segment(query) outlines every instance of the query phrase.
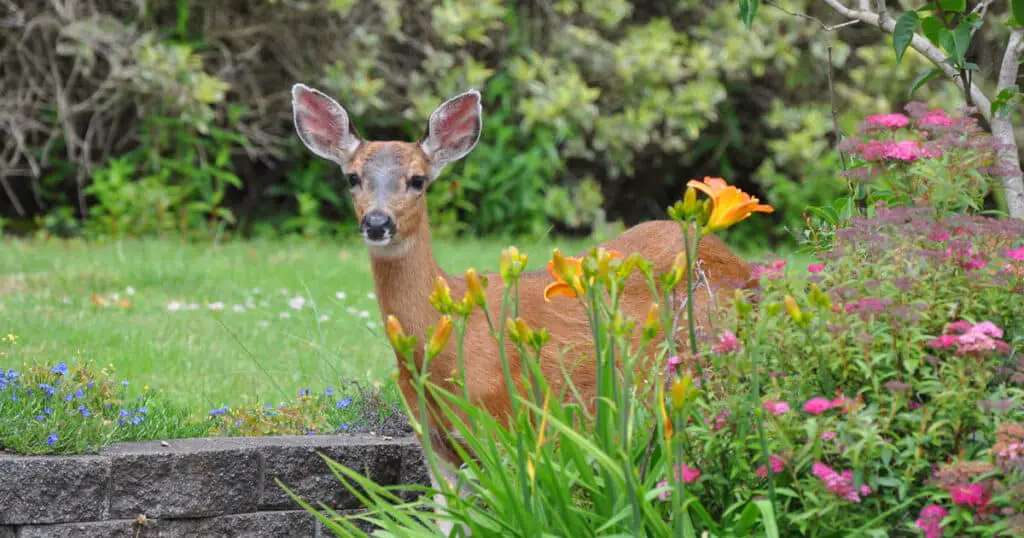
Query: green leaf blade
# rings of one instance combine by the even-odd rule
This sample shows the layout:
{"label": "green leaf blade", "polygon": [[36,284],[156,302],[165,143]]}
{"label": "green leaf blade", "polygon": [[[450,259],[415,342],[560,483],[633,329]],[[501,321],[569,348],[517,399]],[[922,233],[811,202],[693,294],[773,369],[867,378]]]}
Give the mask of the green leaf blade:
{"label": "green leaf blade", "polygon": [[911,42],[919,22],[919,18],[917,12],[913,11],[907,11],[900,16],[895,25],[893,32],[893,42],[898,62],[900,61]]}

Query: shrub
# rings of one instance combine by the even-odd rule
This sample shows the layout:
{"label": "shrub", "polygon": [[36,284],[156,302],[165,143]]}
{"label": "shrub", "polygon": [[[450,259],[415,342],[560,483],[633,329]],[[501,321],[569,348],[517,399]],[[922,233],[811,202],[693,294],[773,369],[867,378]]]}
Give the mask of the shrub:
{"label": "shrub", "polygon": [[[147,233],[187,226],[202,234],[234,227],[226,210],[242,223],[266,224],[279,232],[309,234],[333,232],[319,221],[341,221],[348,215],[322,187],[341,179],[335,168],[317,172],[318,182],[293,177],[308,170],[310,160],[294,135],[288,91],[292,82],[303,80],[340,96],[364,136],[411,139],[420,135],[427,115],[441,100],[471,85],[483,91],[488,116],[478,152],[449,171],[461,180],[437,183],[431,195],[438,232],[541,234],[551,222],[575,232],[586,232],[608,220],[641,221],[676,196],[675,178],[712,173],[752,179],[746,188],[763,187],[787,226],[796,227],[804,205],[824,203],[833,190],[825,183],[838,168],[825,160],[808,176],[805,155],[819,155],[833,135],[827,101],[827,62],[831,48],[840,127],[848,131],[859,116],[892,108],[927,61],[911,50],[898,65],[886,41],[852,27],[824,34],[813,24],[778,9],[761,9],[762,24],[744,32],[731,3],[560,2],[550,8],[536,3],[462,2],[246,0],[240,4],[158,0],[129,4],[107,1],[73,2],[61,10],[46,2],[21,3],[5,18],[11,29],[0,37],[6,94],[20,96],[0,104],[0,150],[12,172],[0,180],[5,201],[0,210],[16,232],[33,225],[50,233],[82,233],[70,219],[98,219],[92,230]],[[982,30],[974,39],[978,65],[993,65],[993,36]],[[921,87],[921,98],[934,103],[946,101],[957,92],[948,85]],[[785,9],[820,17],[831,14],[809,0],[794,0]],[[152,206],[162,208],[161,218],[142,211]],[[218,134],[226,130],[242,138],[232,140]],[[780,227],[774,239],[787,238]]]}
{"label": "shrub", "polygon": [[1001,168],[997,141],[979,127],[977,118],[969,115],[966,110],[950,116],[941,108],[929,109],[924,103],[912,102],[905,107],[908,114],[880,114],[868,116],[858,127],[858,137],[848,138],[838,148],[849,153],[856,159],[851,169],[840,174],[855,184],[866,204],[883,201],[890,206],[929,206],[944,214],[976,213],[982,210],[984,200],[1000,177],[1011,172]]}
{"label": "shrub", "polygon": [[[631,367],[648,357],[629,343],[638,330],[648,343],[658,316],[627,320],[615,306],[621,278],[634,270],[647,271],[644,261],[595,250],[581,260],[575,277],[555,269],[556,280],[573,286],[589,313],[598,369],[603,373],[595,415],[545,390],[546,382],[532,366],[546,342],[546,329],[526,327],[515,319],[516,274],[502,274],[509,320],[496,320],[494,338],[511,338],[525,358],[523,394],[508,428],[460,394],[449,394],[418,378],[421,408],[427,394],[437,399],[469,451],[455,483],[426,489],[419,503],[409,504],[352,470],[328,460],[344,485],[371,509],[364,515],[317,514],[336,534],[360,534],[351,522],[358,518],[392,532],[437,533],[428,508],[439,508],[433,494],[446,500],[447,519],[477,535],[550,535],[813,536],[848,534],[1000,535],[1024,531],[1024,449],[1024,364],[1019,355],[1024,339],[1024,222],[954,214],[925,207],[877,207],[843,222],[830,249],[804,272],[777,260],[754,267],[761,286],[722,302],[719,316],[692,333],[689,350],[675,350],[669,338],[653,358],[665,382],[635,385]],[[701,205],[686,200],[670,209],[673,218],[703,221]],[[680,283],[679,273],[648,276],[658,298]],[[391,325],[392,343],[401,354],[411,353],[415,343]],[[413,416],[414,426],[423,436],[429,464],[435,464],[424,416]],[[426,345],[427,360],[444,342],[439,328]],[[670,315],[662,315],[662,326],[677,330]],[[455,309],[456,336],[462,313]],[[557,252],[551,267],[560,267]]]}

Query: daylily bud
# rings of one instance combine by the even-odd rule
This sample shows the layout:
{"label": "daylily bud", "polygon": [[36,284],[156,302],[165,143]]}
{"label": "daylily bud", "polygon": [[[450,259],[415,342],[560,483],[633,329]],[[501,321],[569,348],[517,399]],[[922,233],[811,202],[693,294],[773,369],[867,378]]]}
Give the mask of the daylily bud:
{"label": "daylily bud", "polygon": [[529,344],[533,336],[533,332],[521,318],[506,318],[506,328],[509,336],[513,343],[519,344],[521,343],[525,345]]}
{"label": "daylily bud", "polygon": [[463,316],[467,316],[471,314],[475,303],[468,289],[464,294],[462,300],[453,304],[453,310],[457,313]]}
{"label": "daylily bud", "polygon": [[468,268],[465,275],[467,287],[467,292],[471,300],[477,305],[481,307],[486,307],[486,295],[484,289],[486,285],[486,277],[481,277],[474,268]]}
{"label": "daylily bud", "polygon": [[673,382],[671,389],[671,397],[673,407],[678,410],[683,408],[687,404],[695,398],[697,390],[693,386],[692,375],[688,372],[682,377],[677,377]]}
{"label": "daylily bud", "polygon": [[522,318],[516,318],[516,325],[517,331],[521,337],[525,341],[529,341],[533,340],[534,336],[534,332],[526,323]]}
{"label": "daylily bud", "polygon": [[540,349],[547,343],[550,338],[550,334],[548,332],[546,328],[542,327],[540,329],[533,331],[531,344],[534,349],[539,352]]}
{"label": "daylily bud", "polygon": [[682,280],[685,275],[686,265],[686,253],[681,251],[676,256],[669,272],[663,275],[663,282],[666,287],[673,290]]}
{"label": "daylily bud", "polygon": [[821,307],[826,310],[831,310],[833,304],[830,298],[818,287],[816,283],[811,283],[811,291],[809,298],[812,303]]}
{"label": "daylily bud", "polygon": [[428,342],[426,351],[428,358],[432,358],[441,352],[444,348],[451,334],[453,327],[452,319],[449,315],[445,315],[440,318],[439,323],[435,328]]}
{"label": "daylily bud", "polygon": [[643,260],[642,256],[638,253],[633,253],[620,264],[616,270],[616,276],[619,280],[623,280],[627,279]]}
{"label": "daylily bud", "polygon": [[700,212],[702,212],[702,206],[698,203],[696,191],[693,187],[688,187],[685,192],[682,208],[683,214],[686,220],[693,220],[699,217]]}
{"label": "daylily bud", "polygon": [[782,305],[776,302],[772,302],[765,305],[765,309],[769,316],[775,316],[779,314],[782,309]]}
{"label": "daylily bud", "polygon": [[435,281],[435,286],[433,291],[429,298],[431,305],[442,314],[449,314],[453,305],[448,284],[443,276],[438,276]]}
{"label": "daylily bud", "polygon": [[803,324],[804,320],[804,316],[794,298],[789,295],[785,295],[784,298],[785,307],[791,318],[798,324]]}
{"label": "daylily bud", "polygon": [[404,330],[399,320],[393,315],[388,315],[385,322],[386,334],[393,347],[398,347],[400,341],[405,335]]}
{"label": "daylily bud", "polygon": [[643,328],[643,337],[649,339],[655,337],[660,327],[660,307],[658,303],[652,303],[649,309]]}
{"label": "daylily bud", "polygon": [[682,222],[686,220],[686,212],[684,208],[684,201],[678,201],[668,208],[668,214],[671,219],[677,222]]}
{"label": "daylily bud", "polygon": [[527,254],[523,254],[514,246],[510,246],[502,252],[499,264],[499,273],[502,279],[506,284],[515,281],[523,270],[527,262],[528,258]]}
{"label": "daylily bud", "polygon": [[390,342],[395,351],[402,357],[407,360],[411,360],[416,337],[412,335],[406,335],[402,326],[398,319],[393,315],[388,315],[385,324],[385,331]]}
{"label": "daylily bud", "polygon": [[657,383],[657,392],[658,406],[664,425],[664,431],[665,439],[667,440],[671,438],[673,434],[673,430],[672,421],[666,410],[665,403],[664,385],[661,383]]}

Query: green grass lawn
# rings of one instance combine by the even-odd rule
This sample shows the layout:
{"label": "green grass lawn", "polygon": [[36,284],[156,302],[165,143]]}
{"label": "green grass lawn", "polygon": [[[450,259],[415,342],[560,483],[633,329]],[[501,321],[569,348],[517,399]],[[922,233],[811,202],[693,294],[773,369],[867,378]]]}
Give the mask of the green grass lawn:
{"label": "green grass lawn", "polygon": [[[17,334],[17,344],[0,347],[0,368],[20,368],[63,361],[73,365],[91,361],[95,369],[112,364],[117,376],[131,381],[130,390],[141,391],[146,384],[174,403],[204,414],[210,408],[293,399],[299,389],[337,387],[342,379],[385,384],[394,369],[394,358],[382,331],[365,248],[358,242],[261,241],[198,245],[168,240],[135,240],[100,244],[77,241],[26,241],[6,239],[0,242],[0,334]],[[445,271],[460,273],[472,265],[482,271],[496,270],[500,250],[513,242],[492,240],[435,241],[436,256]],[[588,242],[559,240],[516,245],[530,254],[530,268],[542,267],[554,247],[576,252]],[[131,302],[128,308],[117,305],[122,299]]]}

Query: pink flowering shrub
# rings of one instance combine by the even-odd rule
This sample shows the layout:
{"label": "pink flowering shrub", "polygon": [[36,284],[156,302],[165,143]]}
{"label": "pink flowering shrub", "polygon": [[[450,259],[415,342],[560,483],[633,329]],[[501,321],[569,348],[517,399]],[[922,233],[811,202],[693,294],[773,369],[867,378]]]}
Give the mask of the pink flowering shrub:
{"label": "pink flowering shrub", "polygon": [[930,109],[922,103],[913,102],[904,107],[907,113],[880,114],[866,117],[858,127],[857,136],[843,140],[838,149],[854,157],[854,166],[840,175],[855,183],[863,185],[867,203],[882,200],[889,205],[908,205],[929,206],[948,213],[979,210],[994,180],[1009,172],[1000,167],[997,155],[998,145],[993,137],[982,130],[975,119],[962,109],[952,116],[942,109]]}
{"label": "pink flowering shrub", "polygon": [[[671,368],[702,372],[698,397],[686,435],[693,442],[686,463],[701,469],[700,489],[688,489],[711,515],[727,510],[726,498],[774,498],[780,510],[780,536],[839,535],[858,527],[866,534],[920,536],[994,536],[1015,525],[1024,530],[1024,314],[1024,271],[1015,254],[1024,242],[1023,222],[973,216],[945,216],[931,209],[874,206],[869,216],[850,219],[836,232],[833,243],[808,272],[786,271],[784,261],[767,262],[754,270],[760,286],[727,311],[726,320],[706,338],[698,361],[683,356]],[[876,132],[890,132],[901,121],[890,117],[877,120]],[[717,352],[725,333],[739,350],[726,356]],[[928,121],[942,127],[946,117],[935,113]]]}

